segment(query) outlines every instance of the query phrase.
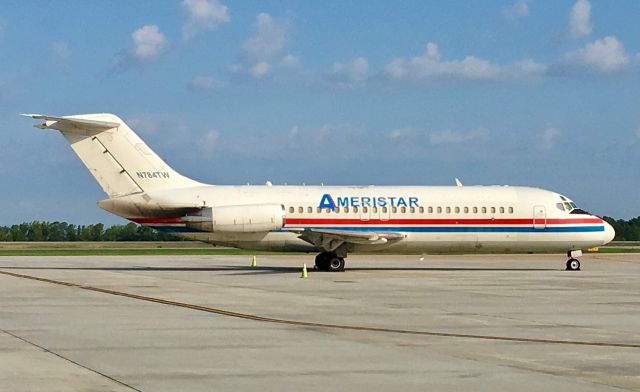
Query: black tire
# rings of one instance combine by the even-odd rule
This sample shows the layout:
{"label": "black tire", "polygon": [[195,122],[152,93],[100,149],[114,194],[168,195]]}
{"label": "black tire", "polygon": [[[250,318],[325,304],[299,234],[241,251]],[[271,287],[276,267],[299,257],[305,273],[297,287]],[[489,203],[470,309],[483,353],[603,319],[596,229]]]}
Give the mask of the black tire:
{"label": "black tire", "polygon": [[328,271],[330,266],[330,261],[335,255],[331,253],[327,252],[323,252],[323,253],[318,254],[315,259],[315,265],[319,271]]}
{"label": "black tire", "polygon": [[576,271],[580,270],[580,262],[576,259],[572,258],[568,260],[566,264],[566,270],[571,271]]}
{"label": "black tire", "polygon": [[345,262],[344,258],[338,257],[332,257],[329,261],[327,270],[331,272],[335,272],[344,271],[345,266]]}

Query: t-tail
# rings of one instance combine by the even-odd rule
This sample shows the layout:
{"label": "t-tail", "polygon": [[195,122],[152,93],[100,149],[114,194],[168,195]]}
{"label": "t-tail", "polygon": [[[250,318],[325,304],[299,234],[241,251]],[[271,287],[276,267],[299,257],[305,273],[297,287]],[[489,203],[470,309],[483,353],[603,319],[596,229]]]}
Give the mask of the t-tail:
{"label": "t-tail", "polygon": [[200,185],[200,183],[179,174],[168,165],[154,152],[116,115],[102,113],[67,116],[62,117],[37,114],[25,114],[25,116],[45,121],[34,126],[43,129],[54,129],[60,131],[110,199],[140,193]]}

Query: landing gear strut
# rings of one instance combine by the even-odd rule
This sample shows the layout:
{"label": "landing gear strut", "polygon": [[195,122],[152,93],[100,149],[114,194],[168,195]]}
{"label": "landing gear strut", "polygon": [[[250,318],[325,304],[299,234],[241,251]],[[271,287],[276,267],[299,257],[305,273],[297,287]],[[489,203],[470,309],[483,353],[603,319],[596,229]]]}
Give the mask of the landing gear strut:
{"label": "landing gear strut", "polygon": [[318,270],[331,272],[344,271],[345,261],[343,257],[339,257],[336,253],[330,252],[322,252],[316,256],[315,265]]}

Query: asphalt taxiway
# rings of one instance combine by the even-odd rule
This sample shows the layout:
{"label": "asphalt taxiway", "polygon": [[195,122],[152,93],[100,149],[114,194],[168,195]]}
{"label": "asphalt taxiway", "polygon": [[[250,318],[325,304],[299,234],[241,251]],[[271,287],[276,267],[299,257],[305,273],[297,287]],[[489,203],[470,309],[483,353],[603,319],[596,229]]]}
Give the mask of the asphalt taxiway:
{"label": "asphalt taxiway", "polygon": [[349,256],[346,273],[309,272],[308,279],[300,279],[301,263],[313,264],[313,256],[258,256],[258,267],[251,268],[248,256],[188,256],[0,257],[0,391],[57,391],[80,390],[102,391],[317,390],[448,390],[591,391],[640,389],[640,254],[598,254],[582,256],[583,271],[565,272],[563,255],[428,256],[421,262],[417,256]]}

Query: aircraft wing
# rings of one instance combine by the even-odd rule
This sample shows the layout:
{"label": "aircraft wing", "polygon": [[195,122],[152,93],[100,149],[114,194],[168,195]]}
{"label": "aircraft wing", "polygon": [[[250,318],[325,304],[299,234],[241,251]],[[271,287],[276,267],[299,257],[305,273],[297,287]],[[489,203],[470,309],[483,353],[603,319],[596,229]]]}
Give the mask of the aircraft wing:
{"label": "aircraft wing", "polygon": [[286,228],[285,230],[299,234],[299,238],[314,245],[330,251],[334,250],[346,243],[362,245],[378,245],[390,243],[398,241],[405,237],[403,233],[391,232],[357,231],[326,229],[304,228]]}

